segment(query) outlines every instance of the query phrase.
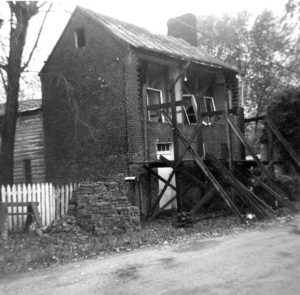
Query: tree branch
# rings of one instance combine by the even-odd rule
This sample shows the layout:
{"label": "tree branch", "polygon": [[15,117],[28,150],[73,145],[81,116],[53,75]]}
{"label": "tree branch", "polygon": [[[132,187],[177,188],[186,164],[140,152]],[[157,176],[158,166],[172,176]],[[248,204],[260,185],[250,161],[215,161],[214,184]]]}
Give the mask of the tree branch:
{"label": "tree branch", "polygon": [[39,31],[34,45],[29,55],[28,59],[21,68],[21,74],[29,64],[31,60],[35,50],[36,50],[40,37],[41,34],[46,20],[49,12],[51,9],[53,5],[53,3],[52,1],[48,8],[46,12],[41,25]]}

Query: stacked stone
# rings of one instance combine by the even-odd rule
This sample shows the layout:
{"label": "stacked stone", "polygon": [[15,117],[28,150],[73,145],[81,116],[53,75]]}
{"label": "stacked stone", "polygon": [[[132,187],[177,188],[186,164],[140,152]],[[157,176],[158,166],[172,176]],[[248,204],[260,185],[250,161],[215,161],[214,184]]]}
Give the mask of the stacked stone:
{"label": "stacked stone", "polygon": [[95,182],[93,183],[89,183],[81,184],[77,190],[75,200],[72,200],[71,213],[76,215],[78,225],[87,230],[99,235],[106,234],[113,234],[140,229],[140,222],[139,209],[131,205],[127,197],[121,196],[117,183],[113,182]]}

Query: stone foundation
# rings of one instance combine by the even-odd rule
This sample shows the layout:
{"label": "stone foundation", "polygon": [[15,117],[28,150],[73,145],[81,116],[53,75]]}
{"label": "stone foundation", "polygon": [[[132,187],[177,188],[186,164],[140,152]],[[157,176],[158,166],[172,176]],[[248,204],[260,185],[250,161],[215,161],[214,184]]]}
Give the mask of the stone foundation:
{"label": "stone foundation", "polygon": [[94,232],[96,235],[111,234],[117,234],[129,231],[138,230],[140,229],[140,213],[138,208],[131,205],[127,197],[121,195],[117,182],[95,182],[91,183],[80,184],[70,205],[70,212],[68,213],[75,216],[79,226],[88,231]]}

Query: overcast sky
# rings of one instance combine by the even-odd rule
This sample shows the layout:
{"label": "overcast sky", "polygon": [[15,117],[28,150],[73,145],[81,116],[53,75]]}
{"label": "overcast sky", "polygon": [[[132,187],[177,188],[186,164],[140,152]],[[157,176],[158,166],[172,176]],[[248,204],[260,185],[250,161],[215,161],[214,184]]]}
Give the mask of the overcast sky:
{"label": "overcast sky", "polygon": [[[266,9],[272,10],[277,15],[281,15],[284,11],[284,6],[288,0],[180,0],[108,0],[104,1],[98,0],[65,0],[63,1],[55,0],[52,11],[49,15],[42,35],[40,41],[38,50],[30,67],[29,70],[36,74],[39,71],[59,38],[76,5],[88,8],[95,11],[145,28],[155,33],[166,34],[167,28],[166,24],[168,19],[190,12],[197,16],[210,14],[214,14],[220,16],[225,13],[234,15],[241,11],[246,10],[255,15]],[[32,20],[32,24],[28,34],[28,39],[33,43],[43,16],[43,12]],[[6,19],[8,11],[7,5],[4,1],[0,0],[0,18]],[[4,28],[0,31],[3,35]],[[42,12],[46,10],[45,6]]]}
{"label": "overcast sky", "polygon": [[70,16],[70,12],[78,5],[91,9],[95,11],[145,28],[155,33],[165,34],[167,30],[166,24],[168,19],[190,12],[197,16],[211,14],[221,15],[225,13],[231,14],[235,14],[241,11],[246,10],[254,14],[258,14],[265,9],[269,9],[278,15],[282,14],[284,10],[284,6],[287,0],[181,0],[150,0],[146,1],[142,0],[110,0],[106,1],[82,0],[69,0],[64,1],[54,1],[53,11],[49,17],[40,45],[40,54],[37,58],[38,62],[35,67],[44,60],[46,59],[61,33]]}

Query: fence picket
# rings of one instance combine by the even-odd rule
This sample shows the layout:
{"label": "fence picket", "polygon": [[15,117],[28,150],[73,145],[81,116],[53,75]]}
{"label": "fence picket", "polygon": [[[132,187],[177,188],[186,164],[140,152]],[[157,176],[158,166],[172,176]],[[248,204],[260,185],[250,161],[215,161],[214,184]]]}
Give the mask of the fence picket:
{"label": "fence picket", "polygon": [[26,215],[23,214],[27,212],[27,206],[11,206],[15,203],[40,202],[38,208],[44,226],[50,225],[53,220],[61,218],[63,215],[67,214],[69,207],[69,203],[77,187],[77,184],[54,185],[51,183],[36,183],[34,184],[20,184],[9,186],[10,185],[0,187],[1,199],[3,203],[7,203],[9,216],[8,220],[9,224],[9,230],[14,231],[21,230],[26,220]]}

